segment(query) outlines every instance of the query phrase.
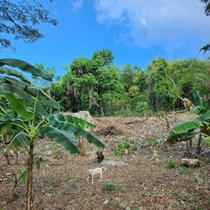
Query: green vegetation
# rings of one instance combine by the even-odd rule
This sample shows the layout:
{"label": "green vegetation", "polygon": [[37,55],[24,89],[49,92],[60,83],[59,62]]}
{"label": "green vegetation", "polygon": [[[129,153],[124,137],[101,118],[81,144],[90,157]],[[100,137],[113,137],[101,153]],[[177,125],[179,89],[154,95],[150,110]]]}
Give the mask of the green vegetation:
{"label": "green vegetation", "polygon": [[[147,116],[153,113],[158,112],[179,110],[184,108],[180,98],[186,97],[192,101],[193,97],[193,89],[198,90],[203,97],[208,99],[210,85],[209,81],[210,75],[210,64],[209,60],[203,61],[196,59],[192,59],[167,61],[163,58],[157,58],[151,61],[147,68],[143,70],[137,66],[127,65],[121,69],[113,65],[114,56],[110,50],[106,49],[94,52],[92,58],[88,59],[84,57],[75,58],[69,66],[65,66],[66,71],[66,75],[60,77],[54,82],[50,88],[51,96],[63,106],[65,111],[71,111],[75,112],[81,110],[87,110],[93,115],[120,115],[127,116],[131,115],[140,116]],[[209,100],[206,104],[210,104]]]}
{"label": "green vegetation", "polygon": [[191,170],[190,169],[190,168],[183,166],[181,168],[181,173],[184,174],[189,174]]}
{"label": "green vegetation", "polygon": [[112,191],[116,190],[117,186],[113,183],[103,183],[103,184],[102,188],[108,191]]}
{"label": "green vegetation", "polygon": [[128,151],[132,146],[132,144],[127,140],[126,140],[122,142],[117,144],[115,148],[115,154],[120,156],[124,153],[127,153]]}
{"label": "green vegetation", "polygon": [[191,110],[190,109],[190,113],[195,114],[198,116],[196,120],[190,120],[177,123],[171,130],[168,137],[167,141],[169,144],[173,144],[182,141],[188,141],[190,140],[198,134],[199,135],[198,139],[197,150],[197,157],[199,158],[201,150],[201,146],[202,138],[205,137],[210,137],[210,111],[207,106],[204,102],[198,91],[195,90],[193,93],[196,106]]}
{"label": "green vegetation", "polygon": [[[9,134],[10,142],[9,148],[27,148],[28,153],[27,170],[27,198],[26,209],[29,210],[32,208],[33,194],[33,168],[35,159],[34,148],[41,135],[63,146],[67,150],[72,153],[80,153],[77,137],[85,137],[89,143],[92,143],[99,147],[104,147],[104,145],[97,139],[89,133],[84,130],[86,128],[94,128],[95,126],[82,119],[71,116],[63,115],[58,113],[61,108],[61,106],[55,101],[41,88],[35,85],[26,77],[21,73],[24,72],[30,73],[34,77],[39,77],[45,80],[52,80],[51,76],[47,74],[39,69],[24,61],[15,59],[0,59],[0,93],[2,97],[2,100],[7,103],[2,103],[0,111],[0,140],[3,141]],[[36,163],[38,170],[40,167],[41,159],[37,159]],[[14,185],[17,185],[19,178],[15,177]]]}
{"label": "green vegetation", "polygon": [[167,163],[167,167],[171,169],[176,168],[177,164],[176,163],[174,160],[168,160]]}

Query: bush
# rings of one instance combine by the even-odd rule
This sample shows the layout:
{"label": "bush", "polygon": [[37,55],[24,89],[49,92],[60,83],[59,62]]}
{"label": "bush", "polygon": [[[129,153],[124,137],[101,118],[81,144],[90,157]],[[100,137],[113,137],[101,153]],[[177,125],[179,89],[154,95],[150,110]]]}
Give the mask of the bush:
{"label": "bush", "polygon": [[117,144],[115,148],[115,154],[118,155],[122,155],[123,153],[123,151],[124,153],[126,149],[129,150],[132,146],[132,144],[127,140],[126,140],[122,142]]}
{"label": "bush", "polygon": [[176,168],[176,162],[173,160],[168,160],[167,163],[167,167],[171,169],[174,168]]}

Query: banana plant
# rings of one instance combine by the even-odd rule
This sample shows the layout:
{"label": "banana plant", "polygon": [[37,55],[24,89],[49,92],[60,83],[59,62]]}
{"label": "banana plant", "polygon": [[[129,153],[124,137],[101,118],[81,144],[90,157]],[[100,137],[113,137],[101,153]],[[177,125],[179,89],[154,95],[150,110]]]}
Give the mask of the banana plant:
{"label": "banana plant", "polygon": [[198,91],[194,90],[193,95],[195,103],[196,106],[192,109],[191,108],[190,113],[198,115],[197,116],[197,118],[193,120],[183,121],[178,123],[170,130],[166,143],[173,144],[182,141],[186,141],[190,140],[198,134],[197,153],[197,158],[200,158],[201,146],[201,142],[203,137],[210,138],[210,111],[204,104],[204,102]]}
{"label": "banana plant", "polygon": [[[13,135],[11,139],[10,146],[11,147],[19,148],[26,147],[28,152],[27,181],[26,209],[31,210],[33,199],[33,177],[34,155],[34,148],[38,140],[40,135],[44,136],[49,139],[60,144],[71,153],[80,153],[77,138],[79,136],[86,138],[88,142],[94,144],[98,147],[103,148],[104,144],[84,129],[89,128],[94,128],[94,125],[82,119],[76,117],[59,114],[59,111],[62,107],[41,89],[31,82],[29,76],[51,81],[52,77],[40,70],[34,66],[22,60],[7,58],[5,59],[0,59],[0,92],[1,96],[4,96],[9,106],[1,109],[0,122],[0,136],[8,134],[12,131]],[[8,109],[13,111],[9,112]],[[53,110],[52,114],[49,113]]]}

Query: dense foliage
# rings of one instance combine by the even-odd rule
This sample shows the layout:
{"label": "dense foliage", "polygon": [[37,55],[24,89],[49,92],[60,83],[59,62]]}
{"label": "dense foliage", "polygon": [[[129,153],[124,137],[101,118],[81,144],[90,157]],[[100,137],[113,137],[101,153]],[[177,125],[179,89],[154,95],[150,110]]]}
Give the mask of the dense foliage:
{"label": "dense foliage", "polygon": [[167,61],[163,58],[158,57],[151,61],[145,70],[137,66],[125,65],[121,70],[113,64],[114,56],[110,50],[105,49],[103,50],[94,52],[92,58],[88,59],[84,57],[75,58],[69,66],[66,66],[66,75],[60,78],[52,85],[51,90],[52,97],[61,103],[65,111],[70,111],[89,110],[93,115],[128,114],[137,114],[141,115],[150,113],[154,111],[170,111],[185,108],[181,102],[181,98],[187,97],[188,99],[193,100],[192,93],[193,89],[197,89],[204,97],[204,101],[209,101],[210,79],[210,64],[209,60],[203,61],[196,59],[177,60]]}

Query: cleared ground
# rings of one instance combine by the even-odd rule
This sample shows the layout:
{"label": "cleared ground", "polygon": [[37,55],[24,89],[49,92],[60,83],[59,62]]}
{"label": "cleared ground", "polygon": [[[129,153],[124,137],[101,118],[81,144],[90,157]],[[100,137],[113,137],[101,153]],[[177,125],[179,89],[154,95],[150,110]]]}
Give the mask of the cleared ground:
{"label": "cleared ground", "polygon": [[[92,146],[88,148],[89,155],[83,157],[71,155],[63,149],[50,141],[44,139],[39,141],[36,148],[36,155],[43,158],[40,171],[34,170],[34,188],[35,192],[34,205],[34,209],[39,210],[93,210],[97,209],[110,210],[118,209],[135,210],[139,209],[146,210],[157,210],[166,209],[170,210],[191,209],[210,209],[210,156],[208,152],[210,148],[204,147],[203,152],[207,152],[202,156],[200,168],[191,169],[180,167],[180,162],[183,157],[186,150],[185,143],[179,143],[169,148],[165,148],[161,143],[158,148],[158,160],[152,159],[153,148],[148,142],[155,139],[160,142],[164,141],[167,136],[167,121],[162,117],[151,117],[147,119],[137,118],[106,117],[94,119],[97,129],[91,132],[101,140],[106,146],[103,152],[105,156],[105,160],[100,164],[94,162],[96,148]],[[12,173],[24,168],[26,160],[26,152],[22,151],[19,161],[19,165],[15,165],[12,159],[12,166],[7,166],[4,158],[0,153],[0,209],[4,210],[25,209],[25,200],[26,188],[25,183],[21,182],[17,188],[18,197],[14,198],[12,195],[12,184],[8,182],[12,177]],[[104,179],[102,183],[95,180],[94,184],[87,182],[87,170],[93,168],[102,166],[107,168],[103,175]],[[128,140],[134,147],[130,149],[128,155],[115,156],[115,146],[119,143]],[[180,120],[186,119],[190,119],[194,117],[186,113],[170,113],[167,117],[170,127]],[[176,163],[176,168],[169,168],[168,160]],[[113,191],[109,190],[109,182],[114,186]]]}

